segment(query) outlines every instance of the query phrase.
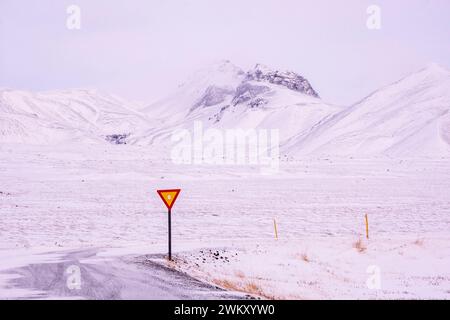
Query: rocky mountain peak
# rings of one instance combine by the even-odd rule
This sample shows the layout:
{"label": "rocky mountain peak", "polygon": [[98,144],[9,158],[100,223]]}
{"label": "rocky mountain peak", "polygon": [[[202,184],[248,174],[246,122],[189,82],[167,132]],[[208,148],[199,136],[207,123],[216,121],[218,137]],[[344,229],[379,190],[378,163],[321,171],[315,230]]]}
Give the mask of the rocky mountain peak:
{"label": "rocky mountain peak", "polygon": [[268,82],[274,84],[281,85],[290,89],[296,91],[315,97],[319,97],[318,93],[314,90],[308,80],[296,73],[291,71],[283,71],[273,70],[261,64],[257,64],[254,69],[247,72],[246,76],[246,80],[251,80],[263,82],[263,81]]}

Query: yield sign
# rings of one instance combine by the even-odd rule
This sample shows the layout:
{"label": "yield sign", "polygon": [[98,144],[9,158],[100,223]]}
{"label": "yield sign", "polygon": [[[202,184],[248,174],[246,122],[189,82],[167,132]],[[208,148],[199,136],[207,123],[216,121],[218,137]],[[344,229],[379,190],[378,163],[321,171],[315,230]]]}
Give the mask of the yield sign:
{"label": "yield sign", "polygon": [[181,190],[179,189],[169,189],[167,190],[157,190],[158,193],[161,198],[168,209],[170,210],[174,204]]}

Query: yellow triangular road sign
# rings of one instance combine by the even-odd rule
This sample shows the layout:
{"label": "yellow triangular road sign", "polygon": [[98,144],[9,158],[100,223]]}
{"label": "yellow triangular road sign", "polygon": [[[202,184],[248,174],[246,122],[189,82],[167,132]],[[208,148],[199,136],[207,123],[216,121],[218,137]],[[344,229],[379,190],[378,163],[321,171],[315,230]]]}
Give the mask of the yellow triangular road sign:
{"label": "yellow triangular road sign", "polygon": [[179,189],[169,189],[167,190],[157,190],[158,193],[161,198],[168,209],[170,210],[174,204],[181,190]]}

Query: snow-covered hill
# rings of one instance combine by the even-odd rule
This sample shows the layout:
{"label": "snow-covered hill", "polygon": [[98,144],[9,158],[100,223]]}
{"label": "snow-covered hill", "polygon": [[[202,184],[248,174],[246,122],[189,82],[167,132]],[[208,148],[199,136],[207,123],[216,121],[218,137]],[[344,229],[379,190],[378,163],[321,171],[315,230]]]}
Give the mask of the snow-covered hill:
{"label": "snow-covered hill", "polygon": [[121,142],[123,137],[148,124],[146,116],[135,110],[130,103],[123,101],[118,98],[91,90],[74,90],[36,93],[6,89],[0,91],[0,142],[18,142],[34,144],[48,144],[71,141],[80,143],[87,142],[104,142],[109,139],[113,142]]}
{"label": "snow-covered hill", "polygon": [[284,144],[282,149],[286,152],[293,155],[302,155],[311,153],[333,155],[361,155],[366,156],[383,154],[393,156],[448,156],[450,152],[450,72],[434,63],[427,67],[375,92],[358,103],[320,122],[308,133],[301,132]]}

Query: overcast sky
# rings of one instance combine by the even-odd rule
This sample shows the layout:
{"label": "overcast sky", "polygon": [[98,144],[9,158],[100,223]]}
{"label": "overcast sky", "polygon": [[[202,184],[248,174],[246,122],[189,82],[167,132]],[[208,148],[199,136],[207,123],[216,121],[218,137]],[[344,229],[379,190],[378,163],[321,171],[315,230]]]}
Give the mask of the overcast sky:
{"label": "overcast sky", "polygon": [[[214,61],[226,58],[246,70],[258,62],[277,68],[294,70],[307,78],[325,101],[337,104],[351,104],[374,90],[424,66],[431,61],[450,68],[450,0],[401,0],[376,1],[354,0],[305,1],[295,0],[97,0],[0,0],[0,87],[35,90],[48,90],[81,87],[96,88],[148,103],[172,90],[193,71]],[[66,27],[67,7],[76,3],[81,9],[81,30],[70,30]],[[376,3],[381,9],[381,30],[371,30],[366,27],[367,7]]]}

